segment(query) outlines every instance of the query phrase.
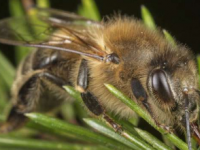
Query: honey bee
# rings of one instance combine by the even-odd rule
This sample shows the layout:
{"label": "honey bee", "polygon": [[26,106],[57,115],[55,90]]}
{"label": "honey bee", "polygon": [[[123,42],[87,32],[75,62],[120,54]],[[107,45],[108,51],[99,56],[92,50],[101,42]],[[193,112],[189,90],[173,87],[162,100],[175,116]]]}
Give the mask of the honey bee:
{"label": "honey bee", "polygon": [[[17,20],[13,18],[0,21],[0,42],[7,44],[34,47],[38,48],[23,60],[18,69],[15,81],[12,90],[12,95],[13,105],[6,121],[0,128],[0,132],[9,132],[22,126],[26,121],[25,113],[36,111],[47,111],[61,104],[61,103],[70,96],[63,90],[63,85],[70,85],[75,87],[81,94],[84,104],[93,115],[98,116],[102,115],[107,120],[115,127],[114,124],[106,114],[107,111],[111,111],[125,118],[130,118],[134,116],[134,112],[114,96],[105,88],[104,83],[112,84],[132,99],[136,101],[141,107],[147,111],[154,120],[157,125],[165,128],[178,126],[178,127],[188,131],[190,126],[192,133],[198,141],[200,139],[198,127],[199,111],[199,101],[198,80],[197,69],[194,55],[190,49],[180,44],[173,46],[166,40],[160,31],[151,30],[146,27],[137,19],[124,16],[119,16],[108,19],[108,21],[97,22],[71,13],[50,9],[38,9],[39,16],[42,21],[48,23],[48,26],[42,25],[32,24],[28,18]],[[29,40],[21,33],[17,30],[20,24],[26,24],[30,26],[44,28],[43,35],[47,36],[46,40],[37,38],[42,34],[34,35],[37,40]],[[190,114],[188,118],[184,117]]]}

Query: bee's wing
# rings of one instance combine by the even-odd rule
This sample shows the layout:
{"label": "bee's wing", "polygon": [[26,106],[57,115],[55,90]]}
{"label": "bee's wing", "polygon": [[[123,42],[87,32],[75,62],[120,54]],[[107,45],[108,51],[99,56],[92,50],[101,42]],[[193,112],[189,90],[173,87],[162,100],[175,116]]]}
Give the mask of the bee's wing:
{"label": "bee's wing", "polygon": [[[78,54],[94,58],[100,60],[104,60],[103,56],[105,56],[105,52],[101,50],[100,46],[94,41],[92,36],[88,30],[87,20],[86,20],[73,14],[71,18],[69,14],[67,17],[69,21],[64,22],[62,21],[58,22],[45,23],[48,18],[46,15],[45,22],[35,17],[30,17],[30,16],[19,18],[11,18],[0,21],[0,42],[5,44],[25,46],[32,47],[45,48],[64,51]],[[76,18],[80,18],[78,20],[83,22],[85,20],[85,24],[79,24],[73,25],[77,21]],[[51,14],[57,14],[59,12],[52,10],[46,12],[48,13],[51,12]]]}
{"label": "bee's wing", "polygon": [[101,26],[101,24],[100,22],[77,15],[77,14],[64,11],[54,9],[46,8],[37,8],[38,16],[42,19],[48,22],[55,24],[64,25],[62,26],[71,25],[96,25]]}

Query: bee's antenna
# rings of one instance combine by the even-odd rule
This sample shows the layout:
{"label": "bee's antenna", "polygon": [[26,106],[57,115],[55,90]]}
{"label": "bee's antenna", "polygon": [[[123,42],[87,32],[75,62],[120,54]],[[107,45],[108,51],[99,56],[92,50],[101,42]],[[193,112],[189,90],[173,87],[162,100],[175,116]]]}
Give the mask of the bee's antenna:
{"label": "bee's antenna", "polygon": [[188,144],[188,150],[192,150],[191,139],[190,122],[189,121],[189,112],[188,108],[189,104],[188,93],[187,94],[188,90],[187,88],[184,89],[185,99],[185,113],[186,127],[187,142]]}

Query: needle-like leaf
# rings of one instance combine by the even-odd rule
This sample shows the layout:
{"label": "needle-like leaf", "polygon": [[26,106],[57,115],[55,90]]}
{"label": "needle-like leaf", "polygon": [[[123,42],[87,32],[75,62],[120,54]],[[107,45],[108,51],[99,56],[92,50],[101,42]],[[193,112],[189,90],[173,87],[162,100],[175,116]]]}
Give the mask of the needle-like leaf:
{"label": "needle-like leaf", "polygon": [[[40,149],[47,150],[100,150],[103,148],[99,146],[93,146],[85,145],[75,144],[56,142],[40,140],[36,140],[24,138],[16,138],[0,136],[0,148],[4,149],[5,148],[15,148],[15,149],[19,148],[23,148],[27,150],[27,149],[42,150]],[[104,148],[107,150],[109,150],[110,149]]]}
{"label": "needle-like leaf", "polygon": [[176,46],[176,43],[173,37],[172,36],[167,30],[163,29],[163,32],[166,39],[174,46]]}
{"label": "needle-like leaf", "polygon": [[0,69],[1,67],[0,72],[0,76],[1,80],[3,80],[10,89],[11,85],[13,82],[15,71],[14,67],[12,65],[9,61],[3,54],[0,50]]}
{"label": "needle-like leaf", "polygon": [[163,143],[152,135],[146,131],[142,130],[138,128],[135,128],[135,129],[139,135],[154,147],[158,150],[171,150],[168,146]]}
{"label": "needle-like leaf", "polygon": [[183,150],[187,150],[188,148],[187,149],[187,144],[180,139],[175,135],[171,133],[166,133],[168,132],[163,129],[157,126],[156,125],[154,121],[152,120],[150,115],[144,110],[137,105],[135,101],[131,99],[126,96],[121,92],[113,86],[109,84],[105,84],[105,85],[110,92],[118,98],[125,104],[129,107],[141,117],[145,120],[157,130],[164,135],[175,145],[180,149]]}
{"label": "needle-like leaf", "polygon": [[149,10],[143,5],[141,7],[141,15],[145,25],[149,28],[153,30],[157,29],[156,28],[156,25],[152,16]]}
{"label": "needle-like leaf", "polygon": [[97,21],[101,19],[100,12],[99,14],[98,8],[95,3],[94,0],[82,0],[82,4],[78,7],[78,13],[82,16],[95,20],[97,20]]}
{"label": "needle-like leaf", "polygon": [[91,131],[83,127],[67,123],[57,119],[46,116],[41,114],[35,113],[29,113],[25,115],[36,123],[41,125],[47,128],[54,130],[59,130],[63,132],[65,132],[69,134],[73,134],[76,138],[82,140],[96,143],[101,144],[114,149],[130,149],[124,145],[117,142],[116,141],[99,134]]}
{"label": "needle-like leaf", "polygon": [[100,121],[96,119],[90,118],[85,118],[84,120],[89,126],[93,128],[99,132],[112,138],[132,148],[138,150],[138,149],[145,150],[154,150],[154,148],[149,145],[139,138],[139,137],[127,132],[128,131],[123,130],[121,133],[121,135],[117,133],[112,129],[104,124]]}

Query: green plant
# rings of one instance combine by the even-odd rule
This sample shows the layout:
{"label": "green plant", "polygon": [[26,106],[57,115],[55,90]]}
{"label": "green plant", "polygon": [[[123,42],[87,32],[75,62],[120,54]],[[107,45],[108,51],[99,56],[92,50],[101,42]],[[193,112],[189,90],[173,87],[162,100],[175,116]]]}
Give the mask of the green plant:
{"label": "green plant", "polygon": [[[82,109],[82,101],[79,93],[69,86],[64,87],[69,94],[77,100],[74,104],[67,104],[61,107],[61,112],[63,116],[64,120],[56,119],[56,118],[37,113],[30,113],[25,115],[31,120],[26,126],[26,127],[18,131],[0,136],[0,148],[9,150],[16,149],[24,150],[23,149],[35,150],[39,149],[52,150],[74,150],[85,149],[89,150],[114,149],[136,149],[134,150],[142,149],[146,150],[147,149],[152,150],[156,149],[161,150],[172,150],[174,145],[182,150],[187,150],[187,144],[177,137],[176,135],[168,133],[155,125],[150,116],[133,101],[128,98],[114,87],[105,83],[105,85],[108,89],[113,94],[145,120],[159,132],[161,133],[164,139],[171,143],[171,146],[167,145],[152,134],[145,131],[136,126],[138,120],[124,120],[114,117],[113,118],[118,124],[122,125],[124,130],[121,134],[116,133],[113,129],[106,125],[102,119],[91,118]],[[0,81],[0,120],[5,120],[6,113],[2,111],[8,105],[8,97],[6,93],[10,88],[13,81],[15,69],[2,53],[0,53],[0,66],[1,70],[0,75],[1,80]],[[97,8],[93,0],[82,0],[82,5],[79,6],[78,12],[82,15],[89,17],[95,20],[99,20],[100,16]],[[156,30],[156,26],[150,13],[146,7],[143,5],[141,9],[144,22],[151,30]],[[10,2],[11,14],[19,16],[24,15],[21,8],[19,1],[11,0]],[[27,48],[16,47],[16,64],[27,54]],[[162,30],[167,39],[175,46],[176,44],[171,35],[166,30]],[[44,3],[38,0],[38,6],[49,7],[49,1],[42,1],[47,3]],[[81,125],[70,123],[76,121],[75,116],[82,120]],[[33,139],[34,136],[41,136],[42,140],[37,138]],[[25,26],[22,30],[26,30]],[[198,63],[200,60],[198,56]],[[23,31],[28,33],[28,31]]]}

